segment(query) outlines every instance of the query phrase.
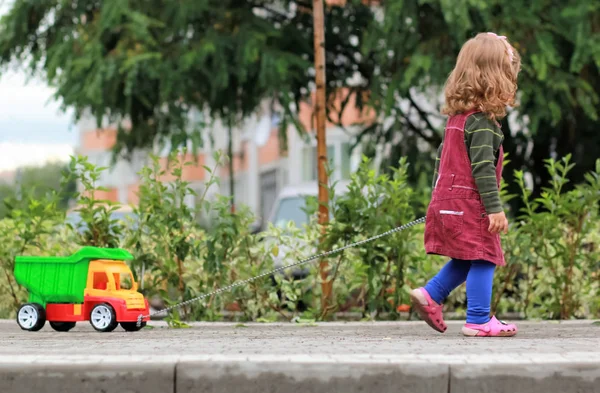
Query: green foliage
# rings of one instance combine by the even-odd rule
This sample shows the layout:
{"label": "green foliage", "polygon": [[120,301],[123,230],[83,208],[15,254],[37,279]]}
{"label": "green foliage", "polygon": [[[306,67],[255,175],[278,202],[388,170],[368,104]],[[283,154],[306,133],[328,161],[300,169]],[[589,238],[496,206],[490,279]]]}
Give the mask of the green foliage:
{"label": "green foliage", "polygon": [[[12,200],[24,192],[33,197],[38,199],[42,198],[48,193],[53,191],[59,193],[59,199],[57,207],[62,210],[66,210],[68,206],[69,200],[73,197],[76,190],[76,185],[73,180],[63,184],[63,173],[66,167],[61,163],[49,163],[42,166],[34,166],[18,168],[14,183],[0,183],[0,201],[7,199]],[[0,218],[5,218],[10,209],[2,203],[0,206]]]}
{"label": "green foliage", "polygon": [[[202,144],[201,131],[207,120],[189,117],[197,112],[210,114],[212,120],[220,118],[230,125],[261,109],[265,101],[281,116],[281,135],[285,141],[285,132],[290,123],[302,130],[295,111],[301,99],[308,97],[313,65],[312,20],[310,5],[292,0],[242,1],[187,0],[175,2],[168,0],[92,1],[16,0],[0,22],[0,66],[14,61],[28,66],[32,73],[39,74],[58,90],[56,94],[65,107],[74,108],[76,119],[88,111],[100,122],[107,119],[118,126],[128,125],[119,131],[116,149],[130,152],[139,147],[151,147],[155,143],[170,143],[174,150],[190,141],[196,147]],[[360,32],[372,19],[371,9],[354,0],[351,7],[327,7],[327,50],[340,52],[338,57],[327,57],[327,83],[331,88],[349,85],[349,79],[358,71],[354,59],[360,57]],[[352,86],[351,91],[362,90]]]}
{"label": "green foliage", "polygon": [[[516,174],[524,206],[518,225],[512,229],[506,246],[508,267],[497,278],[496,305],[502,307],[517,307],[527,316],[534,317],[567,319],[571,317],[585,317],[598,311],[597,299],[600,293],[600,283],[597,276],[600,258],[598,247],[600,186],[600,159],[596,163],[596,170],[586,174],[586,182],[578,185],[569,191],[565,191],[569,173],[574,168],[568,156],[559,161],[547,160],[546,164],[551,180],[540,197],[532,199],[531,191],[526,188],[522,171]],[[507,292],[512,292],[512,296],[501,299]]]}
{"label": "green foliage", "polygon": [[[415,196],[407,181],[407,164],[404,158],[390,176],[386,174],[376,175],[368,160],[364,160],[348,187],[348,192],[337,199],[334,206],[334,220],[328,228],[326,248],[338,247],[359,241],[416,219],[411,205]],[[408,301],[405,285],[406,272],[410,264],[410,258],[418,248],[422,248],[418,241],[418,232],[410,231],[403,231],[384,238],[366,247],[349,250],[343,259],[357,258],[362,264],[355,275],[344,278],[352,280],[345,284],[354,290],[359,290],[361,295],[358,300],[364,305],[364,313],[375,317],[378,312],[385,311],[394,313],[402,301]]]}
{"label": "green foliage", "polygon": [[[533,194],[536,198],[542,194],[542,186],[551,180],[545,168],[545,159],[549,156],[561,157],[571,154],[577,166],[570,174],[575,184],[584,181],[584,175],[594,168],[600,136],[597,131],[600,125],[599,113],[600,59],[600,32],[597,27],[600,16],[600,4],[593,0],[570,0],[557,3],[549,0],[479,1],[408,0],[383,3],[381,21],[372,23],[364,33],[362,50],[365,58],[374,57],[378,69],[369,80],[371,95],[370,103],[386,120],[373,125],[363,134],[370,144],[391,143],[390,161],[395,164],[400,156],[407,156],[411,164],[431,161],[430,157],[440,143],[441,119],[439,115],[440,102],[436,99],[453,65],[462,44],[477,33],[491,31],[507,36],[522,56],[522,72],[519,78],[519,107],[515,117],[517,127],[513,130],[506,119],[503,125],[505,137],[504,147],[513,162],[507,167],[510,193],[518,193],[517,181],[509,178],[516,169],[532,174],[534,182]],[[426,141],[430,148],[414,149],[419,142],[422,147]],[[512,207],[520,206],[521,200],[515,199]],[[417,101],[424,94],[427,102]]]}
{"label": "green foliage", "polygon": [[[144,271],[145,275],[141,279],[150,278],[149,289],[146,293],[151,296],[160,293],[164,299],[176,299],[171,288],[176,288],[179,293],[177,302],[190,297],[190,291],[185,282],[189,260],[199,258],[202,244],[201,233],[197,226],[195,209],[188,204],[186,198],[197,196],[189,183],[183,180],[183,171],[188,167],[197,163],[185,160],[186,150],[181,152],[175,151],[168,158],[166,168],[161,163],[159,157],[153,156],[151,165],[144,167],[140,172],[141,185],[139,191],[139,204],[133,209],[137,220],[130,224],[127,246],[134,250],[137,256],[133,266],[135,271]],[[206,168],[209,178],[205,184],[205,190],[200,200],[195,202],[201,206],[208,202],[204,199],[208,190],[217,181],[213,174],[215,168]],[[220,165],[221,157],[216,156],[216,165]],[[187,314],[189,310],[185,309],[183,313]]]}
{"label": "green foliage", "polygon": [[13,200],[16,196],[16,190],[14,186],[7,183],[0,183],[0,201],[2,201],[0,204],[0,218],[5,218],[7,215],[10,209],[3,201],[7,200]]}
{"label": "green foliage", "polygon": [[12,273],[14,269],[14,258],[26,252],[40,253],[48,250],[53,242],[48,238],[56,233],[55,226],[59,219],[64,219],[64,213],[56,207],[60,201],[59,192],[53,191],[41,197],[35,197],[28,194],[23,194],[20,199],[4,200],[8,210],[7,218],[0,220],[0,268],[4,273],[0,285],[0,294],[9,298],[0,300],[0,315],[5,314],[6,305],[9,301],[15,309],[26,297],[22,290],[15,281]]}
{"label": "green foliage", "polygon": [[81,221],[68,225],[74,227],[79,235],[78,244],[98,247],[119,248],[123,227],[123,223],[112,217],[112,213],[120,208],[119,204],[98,197],[98,193],[108,191],[108,189],[98,185],[103,171],[109,169],[104,167],[98,167],[88,161],[85,156],[71,157],[68,174],[64,177],[67,183],[74,181],[82,185],[83,191],[75,193],[77,200],[77,207],[73,210],[79,214]]}
{"label": "green foliage", "polygon": [[[269,251],[260,245],[260,238],[251,234],[251,224],[255,221],[253,216],[245,207],[233,214],[228,198],[220,197],[214,203],[213,208],[216,214],[214,225],[210,229],[204,245],[207,253],[203,266],[206,274],[205,285],[206,290],[213,290],[230,284],[236,281],[250,278],[272,269],[273,266]],[[247,285],[234,288],[231,294],[231,299],[243,314],[245,320],[254,320],[265,316],[271,309],[272,299],[269,294],[275,292],[269,279],[254,281]],[[224,306],[223,301],[227,302],[227,295],[221,300],[219,295],[207,298],[206,307],[216,303]]]}
{"label": "green foliage", "polygon": [[[141,172],[140,202],[133,220],[118,223],[120,233],[113,232],[107,213],[112,208],[94,200],[97,176],[104,170],[75,157],[64,179],[76,176],[86,185],[77,205],[95,236],[83,235],[75,228],[63,225],[65,215],[56,207],[60,199],[59,192],[52,192],[41,198],[26,196],[10,205],[11,217],[0,221],[0,263],[4,274],[0,279],[0,317],[10,317],[25,298],[24,290],[17,286],[12,275],[14,256],[23,254],[40,255],[63,255],[72,253],[81,245],[99,241],[125,245],[136,256],[131,265],[137,280],[142,282],[142,291],[152,302],[161,301],[167,305],[194,298],[239,281],[248,279],[315,254],[322,235],[315,216],[316,202],[309,204],[311,222],[299,229],[291,223],[285,227],[271,227],[259,234],[251,233],[251,224],[256,220],[246,207],[232,212],[229,198],[207,199],[208,189],[215,183],[214,168],[208,168],[205,186],[193,207],[185,202],[196,193],[182,179],[182,172],[190,164],[185,155],[173,153],[167,166],[156,157]],[[559,319],[599,317],[600,313],[600,234],[599,217],[600,187],[600,159],[595,170],[587,173],[585,182],[566,189],[573,166],[568,156],[560,160],[546,160],[550,180],[540,197],[533,196],[523,173],[517,173],[519,196],[507,192],[505,183],[502,192],[505,201],[518,197],[524,205],[519,218],[511,223],[510,233],[502,238],[508,266],[498,269],[495,279],[493,307],[501,316],[514,311],[530,318]],[[337,312],[358,312],[365,320],[402,318],[400,310],[406,309],[409,289],[424,285],[445,263],[445,258],[425,256],[423,249],[423,226],[418,226],[332,256],[328,259],[330,270],[328,279],[333,282],[333,307],[323,310],[320,303],[321,287],[316,263],[307,265],[308,276],[294,279],[292,269],[201,299],[169,314],[165,319],[173,329],[188,327],[182,320],[221,320],[233,313],[236,320],[265,322],[283,320],[314,326],[313,322],[334,318]],[[390,174],[378,174],[371,169],[370,161],[366,158],[352,178],[347,194],[335,196],[331,203],[332,220],[326,228],[323,247],[331,249],[368,238],[419,217],[429,198],[409,185],[407,160],[402,160]],[[463,287],[451,295],[445,305],[446,310],[464,315],[465,293]],[[200,227],[197,218],[200,208],[212,219],[209,226]]]}
{"label": "green foliage", "polygon": [[[210,120],[188,115],[198,112],[232,125],[268,104],[282,115],[280,135],[284,143],[288,124],[302,130],[296,111],[300,101],[309,97],[313,79],[313,28],[310,2],[296,1],[168,0],[95,1],[17,0],[0,22],[0,64],[6,66],[13,61],[28,65],[32,73],[40,74],[55,87],[64,107],[73,107],[77,118],[88,110],[100,122],[105,119],[130,130],[120,129],[117,150],[151,146],[156,142],[170,143],[174,150],[189,141],[195,146],[201,145],[203,126]],[[432,173],[431,158],[440,142],[443,119],[439,114],[439,94],[463,43],[478,32],[492,31],[507,35],[524,59],[519,84],[521,106],[512,125],[504,120],[505,148],[512,159],[507,171],[521,170],[534,176],[534,197],[541,196],[541,186],[549,181],[544,160],[549,156],[572,156],[577,166],[570,174],[576,184],[584,181],[584,175],[594,167],[599,138],[600,33],[597,28],[600,6],[595,0],[569,0],[558,3],[550,0],[478,1],[418,0],[388,1],[370,8],[358,0],[351,0],[343,6],[326,6],[327,87],[330,94],[344,93],[339,108],[328,105],[328,118],[337,124],[344,109],[370,107],[376,109],[376,122],[369,120],[357,140],[370,155],[383,143],[391,146],[383,162],[384,169],[395,167],[402,156],[410,163],[408,175],[412,184],[418,184],[423,173]],[[507,183],[510,193],[518,193],[515,178]],[[514,198],[515,209],[522,202]]]}
{"label": "green foliage", "polygon": [[66,210],[70,199],[73,198],[76,191],[76,184],[75,179],[69,179],[65,182],[63,179],[64,171],[69,169],[62,163],[49,163],[45,165],[37,167],[26,167],[18,169],[18,180],[19,186],[23,189],[29,190],[34,198],[42,198],[46,193],[54,191],[58,192],[60,200],[57,207]]}

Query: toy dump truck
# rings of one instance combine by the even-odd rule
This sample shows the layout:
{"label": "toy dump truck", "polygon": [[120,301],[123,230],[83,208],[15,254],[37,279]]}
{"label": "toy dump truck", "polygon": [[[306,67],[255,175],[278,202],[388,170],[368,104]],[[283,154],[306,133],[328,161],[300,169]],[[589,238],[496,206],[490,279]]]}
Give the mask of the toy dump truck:
{"label": "toy dump truck", "polygon": [[131,271],[124,261],[134,259],[127,250],[85,247],[69,257],[20,256],[15,259],[14,274],[17,282],[28,290],[29,294],[28,302],[20,307],[17,314],[17,322],[24,331],[39,331],[47,320],[55,331],[65,332],[70,330],[79,322],[89,320],[94,329],[101,332],[113,331],[120,324],[125,331],[138,331],[146,324],[147,316],[138,327],[137,320],[140,315],[148,315],[148,302],[139,291]]}

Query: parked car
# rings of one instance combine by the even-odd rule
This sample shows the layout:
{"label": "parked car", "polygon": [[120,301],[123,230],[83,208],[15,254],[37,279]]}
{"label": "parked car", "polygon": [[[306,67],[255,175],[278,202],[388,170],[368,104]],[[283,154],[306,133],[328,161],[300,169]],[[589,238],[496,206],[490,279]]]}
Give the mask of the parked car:
{"label": "parked car", "polygon": [[[305,211],[307,197],[318,197],[318,182],[310,182],[293,185],[289,185],[283,188],[281,192],[279,193],[267,222],[280,227],[285,227],[292,220],[298,228],[308,223],[310,218]],[[347,192],[349,181],[337,182],[334,188],[336,197]]]}

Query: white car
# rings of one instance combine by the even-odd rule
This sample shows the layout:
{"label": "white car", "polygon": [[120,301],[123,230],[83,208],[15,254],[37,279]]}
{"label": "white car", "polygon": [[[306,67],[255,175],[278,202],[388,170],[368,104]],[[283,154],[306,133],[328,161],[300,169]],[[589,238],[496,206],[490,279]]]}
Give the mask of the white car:
{"label": "white car", "polygon": [[[278,195],[268,220],[268,222],[280,227],[285,227],[289,221],[294,221],[297,227],[301,227],[309,222],[309,218],[303,209],[306,207],[306,197],[318,197],[318,182],[311,182],[309,183],[303,183],[295,185],[289,185],[283,188]],[[347,192],[349,181],[341,181],[336,183],[334,189],[336,197]]]}

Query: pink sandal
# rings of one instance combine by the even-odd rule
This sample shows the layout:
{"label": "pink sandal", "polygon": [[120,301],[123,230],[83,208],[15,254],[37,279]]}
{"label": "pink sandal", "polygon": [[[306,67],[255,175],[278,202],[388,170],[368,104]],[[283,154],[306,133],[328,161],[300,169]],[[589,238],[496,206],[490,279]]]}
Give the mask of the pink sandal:
{"label": "pink sandal", "polygon": [[508,324],[502,321],[499,321],[494,315],[490,321],[485,324],[474,324],[466,323],[462,329],[463,335],[471,337],[511,337],[517,335],[517,326],[514,324]]}
{"label": "pink sandal", "polygon": [[437,304],[430,296],[428,292],[423,288],[418,288],[411,291],[410,296],[414,308],[418,313],[421,319],[436,331],[443,333],[448,329],[443,319],[442,310],[442,305]]}

